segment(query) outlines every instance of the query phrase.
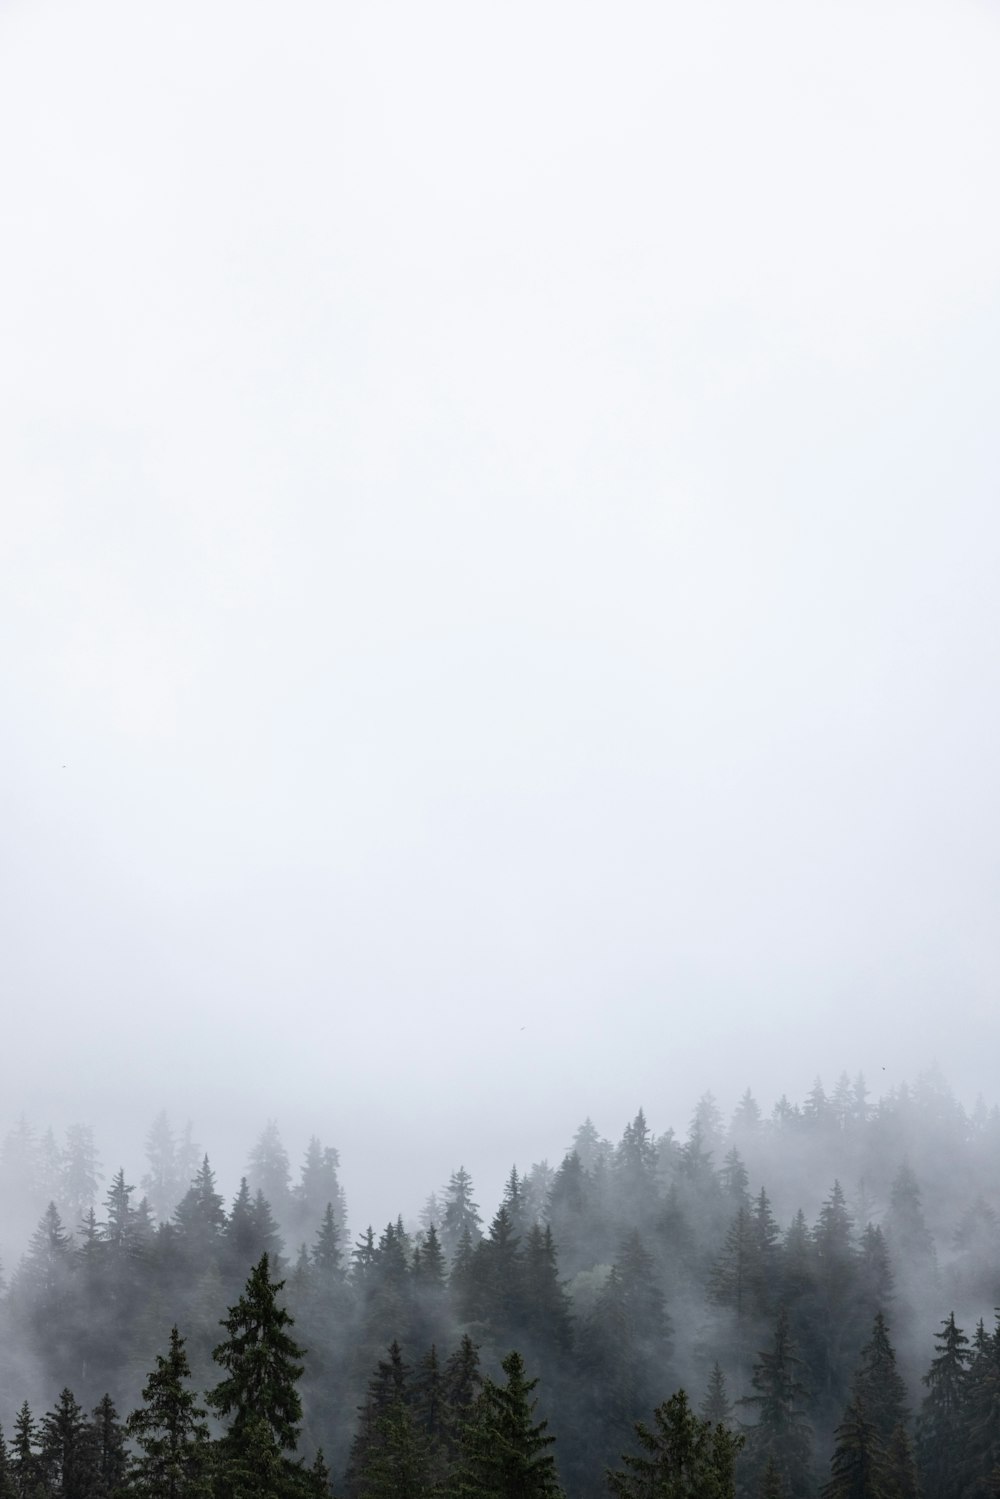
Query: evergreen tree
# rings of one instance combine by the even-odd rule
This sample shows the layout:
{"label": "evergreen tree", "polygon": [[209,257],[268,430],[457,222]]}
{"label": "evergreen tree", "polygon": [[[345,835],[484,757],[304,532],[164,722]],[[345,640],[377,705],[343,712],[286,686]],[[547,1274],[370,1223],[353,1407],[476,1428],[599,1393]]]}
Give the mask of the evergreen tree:
{"label": "evergreen tree", "polygon": [[442,1423],[442,1438],[448,1457],[454,1461],[460,1449],[461,1435],[474,1407],[482,1386],[479,1350],[466,1333],[457,1347],[445,1362],[442,1378],[444,1409]]}
{"label": "evergreen tree", "polygon": [[202,1499],[210,1493],[208,1427],[205,1421],[206,1412],[198,1406],[195,1395],[188,1387],[191,1373],[183,1339],[175,1325],[171,1330],[167,1354],[158,1356],[142,1392],[143,1404],[128,1417],[125,1430],[139,1451],[134,1463],[130,1490],[143,1499]]}
{"label": "evergreen tree", "polygon": [[897,1369],[895,1354],[889,1339],[888,1330],[882,1313],[878,1312],[875,1318],[870,1341],[862,1348],[860,1362],[854,1378],[854,1393],[856,1401],[861,1404],[879,1439],[885,1447],[897,1427],[906,1425],[908,1416],[906,1386]]}
{"label": "evergreen tree", "polygon": [[62,1154],[62,1172],[59,1199],[63,1205],[70,1223],[78,1223],[95,1203],[101,1174],[92,1127],[77,1124],[69,1127],[66,1132],[66,1141]]}
{"label": "evergreen tree", "polygon": [[1000,1308],[997,1308],[994,1332],[986,1333],[981,1322],[978,1328],[966,1385],[962,1440],[965,1492],[974,1496],[989,1494],[991,1498],[1000,1492]]}
{"label": "evergreen tree", "polygon": [[786,1312],[779,1312],[772,1347],[760,1353],[753,1369],[751,1383],[755,1393],[741,1398],[738,1404],[751,1408],[758,1415],[756,1424],[748,1428],[745,1464],[752,1487],[758,1484],[768,1464],[772,1464],[779,1474],[784,1492],[789,1499],[805,1499],[813,1493],[812,1434],[805,1412],[805,1391],[798,1378],[800,1364],[791,1337]]}
{"label": "evergreen tree", "polygon": [[[290,1182],[291,1178],[290,1162],[275,1121],[269,1120],[250,1155],[246,1175],[252,1195],[261,1191],[280,1224],[288,1225],[293,1218]],[[324,1195],[329,1199],[329,1191]]]}
{"label": "evergreen tree", "polygon": [[733,1408],[728,1396],[725,1375],[717,1360],[713,1365],[704,1399],[700,1411],[701,1417],[711,1425],[722,1425],[729,1429],[732,1423]]}
{"label": "evergreen tree", "polygon": [[9,1461],[12,1484],[17,1499],[43,1499],[48,1493],[43,1465],[38,1449],[38,1429],[27,1401],[24,1401],[18,1411],[14,1423]]}
{"label": "evergreen tree", "polygon": [[468,1234],[474,1244],[481,1235],[481,1218],[478,1207],[472,1196],[473,1188],[471,1176],[461,1165],[452,1175],[445,1191],[444,1213],[440,1229],[442,1244],[449,1261],[453,1259],[464,1234]]}
{"label": "evergreen tree", "polygon": [[215,1177],[206,1154],[189,1188],[175,1209],[174,1219],[182,1252],[201,1269],[208,1263],[216,1263],[222,1243],[226,1220],[223,1199],[216,1189]]}
{"label": "evergreen tree", "polygon": [[60,1499],[89,1499],[97,1487],[96,1456],[87,1421],[81,1408],[70,1390],[64,1387],[55,1407],[42,1418],[40,1433],[40,1460],[47,1488]]}
{"label": "evergreen tree", "polygon": [[92,1412],[91,1429],[91,1442],[95,1471],[94,1493],[97,1499],[115,1499],[124,1491],[129,1465],[125,1442],[125,1430],[109,1394],[105,1394]]}
{"label": "evergreen tree", "polygon": [[521,1272],[522,1311],[533,1356],[547,1366],[571,1350],[573,1339],[571,1303],[559,1277],[556,1248],[551,1229],[534,1224],[529,1231],[525,1242]]}
{"label": "evergreen tree", "polygon": [[169,1221],[184,1189],[185,1181],[178,1171],[177,1148],[174,1133],[165,1110],[161,1110],[153,1121],[146,1137],[146,1155],[148,1169],[141,1179],[142,1190],[148,1198],[153,1212],[158,1222],[163,1223]]}
{"label": "evergreen tree", "polygon": [[235,1494],[294,1492],[300,1470],[284,1455],[296,1448],[302,1414],[297,1382],[302,1373],[301,1350],[287,1331],[293,1320],[277,1299],[284,1283],[271,1281],[269,1256],[265,1253],[251,1272],[243,1293],[222,1324],[228,1335],[212,1354],[225,1372],[225,1377],[207,1396],[208,1405],[229,1424],[220,1445],[225,1485]]}
{"label": "evergreen tree", "polygon": [[[368,1383],[366,1399],[359,1411],[359,1419],[351,1447],[345,1483],[348,1499],[356,1499],[368,1493],[369,1476],[378,1468],[378,1481],[384,1492],[391,1484],[396,1464],[407,1475],[403,1482],[409,1481],[414,1450],[411,1440],[412,1421],[391,1418],[391,1411],[407,1407],[409,1367],[405,1362],[398,1342],[394,1340],[388,1348],[388,1358],[380,1359]],[[393,1450],[393,1456],[380,1465],[379,1456],[387,1446]]]}
{"label": "evergreen tree", "polygon": [[546,1434],[547,1421],[534,1421],[536,1402],[531,1397],[538,1380],[526,1378],[522,1357],[514,1350],[501,1363],[507,1382],[501,1385],[487,1378],[464,1429],[455,1492],[464,1499],[562,1499],[553,1456],[549,1450],[555,1439]]}
{"label": "evergreen tree", "polygon": [[640,1453],[623,1455],[624,1468],[608,1474],[609,1486],[618,1499],[734,1499],[734,1462],[743,1444],[743,1437],[729,1432],[724,1425],[701,1420],[691,1411],[685,1391],[681,1389],[654,1411],[652,1428],[640,1422],[635,1424]]}
{"label": "evergreen tree", "polygon": [[322,1218],[312,1251],[311,1259],[314,1266],[325,1281],[340,1281],[343,1277],[342,1257],[339,1245],[339,1230],[333,1204],[328,1202]]}
{"label": "evergreen tree", "polygon": [[16,1499],[13,1475],[6,1442],[0,1429],[0,1499]]}
{"label": "evergreen tree", "polygon": [[923,1379],[928,1391],[921,1408],[917,1434],[917,1457],[921,1489],[925,1499],[951,1499],[959,1492],[965,1443],[963,1433],[970,1353],[968,1338],[956,1323],[953,1311],[944,1322],[941,1341],[935,1344],[936,1355]]}
{"label": "evergreen tree", "polygon": [[822,1490],[823,1499],[890,1499],[891,1491],[886,1453],[875,1426],[858,1399],[852,1399],[836,1432],[836,1446],[831,1462],[831,1479]]}

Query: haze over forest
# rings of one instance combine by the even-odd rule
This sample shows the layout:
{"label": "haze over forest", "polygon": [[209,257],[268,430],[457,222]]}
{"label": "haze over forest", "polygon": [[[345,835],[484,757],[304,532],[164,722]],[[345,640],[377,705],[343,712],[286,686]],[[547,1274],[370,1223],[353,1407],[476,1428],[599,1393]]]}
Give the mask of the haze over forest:
{"label": "haze over forest", "polygon": [[[352,1233],[418,1214],[463,1161],[489,1214],[511,1169],[561,1162],[584,1118],[615,1148],[640,1106],[656,1137],[683,1139],[707,1089],[727,1124],[748,1086],[763,1108],[863,1072],[874,1101],[943,1076],[966,1123],[997,1103],[1000,695],[1000,358],[1000,13],[979,0],[645,3],[268,5],[230,0],[0,0],[0,980],[4,1001],[0,1128],[46,1130],[92,1129],[108,1186],[119,1166],[140,1192],[146,1133],[161,1110],[208,1151],[228,1212],[260,1129],[276,1120],[296,1172],[312,1135],[337,1152]],[[787,1161],[766,1189],[812,1221],[833,1182],[820,1175],[800,1203]],[[41,1175],[1,1234],[11,1274],[32,1231]]]}

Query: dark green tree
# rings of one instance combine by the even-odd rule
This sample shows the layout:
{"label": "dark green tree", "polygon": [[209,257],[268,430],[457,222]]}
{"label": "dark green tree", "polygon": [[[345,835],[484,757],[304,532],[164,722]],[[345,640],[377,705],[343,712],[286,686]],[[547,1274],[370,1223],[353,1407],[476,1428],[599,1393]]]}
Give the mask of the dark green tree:
{"label": "dark green tree", "polygon": [[271,1281],[269,1256],[265,1253],[251,1272],[242,1295],[222,1323],[228,1337],[213,1350],[214,1360],[225,1370],[225,1378],[206,1396],[209,1405],[229,1425],[220,1444],[224,1490],[236,1494],[269,1494],[268,1484],[274,1492],[293,1491],[302,1473],[285,1455],[296,1448],[303,1409],[296,1385],[304,1369],[298,1361],[304,1353],[288,1332],[293,1319],[277,1300],[285,1282]]}
{"label": "dark green tree", "polygon": [[968,1338],[957,1324],[953,1311],[942,1325],[941,1340],[935,1344],[936,1355],[923,1379],[927,1392],[920,1411],[917,1427],[917,1459],[921,1490],[926,1499],[950,1499],[959,1492],[965,1446],[964,1425],[970,1354]]}
{"label": "dark green tree", "polygon": [[836,1446],[831,1462],[831,1480],[821,1489],[823,1499],[891,1499],[892,1490],[889,1477],[889,1467],[884,1446],[873,1422],[858,1399],[852,1399],[835,1434]]}
{"label": "dark green tree", "polygon": [[531,1398],[538,1381],[526,1377],[523,1361],[515,1350],[502,1361],[505,1385],[486,1379],[463,1432],[455,1491],[463,1499],[560,1499],[561,1493],[553,1455],[549,1450],[555,1439],[547,1434],[547,1421],[535,1421],[536,1401]]}
{"label": "dark green tree", "polygon": [[100,1499],[113,1499],[124,1491],[129,1464],[125,1441],[126,1433],[110,1395],[105,1394],[92,1412],[91,1425],[91,1438],[96,1478],[94,1493]]}
{"label": "dark green tree", "polygon": [[201,1499],[210,1492],[208,1425],[189,1385],[191,1373],[183,1339],[175,1325],[171,1330],[166,1356],[159,1355],[142,1391],[143,1404],[129,1415],[125,1430],[137,1449],[129,1490],[145,1499]]}
{"label": "dark green tree", "polygon": [[640,1422],[635,1424],[640,1453],[622,1455],[623,1468],[608,1474],[609,1488],[620,1499],[732,1499],[734,1492],[734,1465],[744,1439],[728,1431],[724,1425],[700,1419],[691,1411],[685,1390],[681,1389],[654,1410],[652,1427]]}
{"label": "dark green tree", "polygon": [[854,1378],[854,1397],[864,1408],[867,1418],[873,1425],[880,1441],[885,1447],[897,1426],[905,1427],[909,1416],[906,1387],[897,1369],[895,1353],[892,1347],[883,1313],[879,1311],[876,1315],[870,1339],[861,1351],[860,1362]]}
{"label": "dark green tree", "polygon": [[97,1487],[96,1456],[88,1421],[71,1391],[64,1387],[54,1408],[43,1416],[40,1428],[40,1461],[47,1488],[60,1499],[90,1499]]}
{"label": "dark green tree", "polygon": [[48,1493],[44,1470],[38,1448],[39,1436],[37,1425],[32,1415],[28,1402],[24,1401],[18,1411],[14,1423],[9,1459],[10,1471],[14,1492],[18,1499],[43,1499]]}

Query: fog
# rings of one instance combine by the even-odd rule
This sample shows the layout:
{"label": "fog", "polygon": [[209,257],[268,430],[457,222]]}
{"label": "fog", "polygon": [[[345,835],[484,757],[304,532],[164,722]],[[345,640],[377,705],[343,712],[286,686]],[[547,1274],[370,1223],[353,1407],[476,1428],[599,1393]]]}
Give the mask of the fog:
{"label": "fog", "polygon": [[311,1133],[339,1149],[352,1228],[411,1212],[463,1161],[490,1206],[512,1161],[559,1160],[585,1115],[614,1140],[641,1103],[655,1131],[683,1128],[708,1087],[727,1115],[748,1084],[764,1102],[861,1069],[877,1091],[939,1062],[961,1099],[996,1101],[998,668],[1000,203],[995,192],[1000,22],[986,4],[340,5],[52,3],[0,3],[0,761],[4,1120],[93,1124],[109,1177],[160,1108],[193,1125],[230,1196],[262,1124],[275,1117],[296,1163]]}

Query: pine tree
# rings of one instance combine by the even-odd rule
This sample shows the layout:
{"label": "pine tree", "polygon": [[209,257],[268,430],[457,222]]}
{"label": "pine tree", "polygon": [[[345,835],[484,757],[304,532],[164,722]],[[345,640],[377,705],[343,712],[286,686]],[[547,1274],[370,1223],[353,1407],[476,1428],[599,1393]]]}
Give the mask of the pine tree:
{"label": "pine tree", "polygon": [[333,1205],[328,1201],[320,1224],[311,1255],[312,1263],[324,1281],[339,1281],[343,1279],[342,1257],[339,1245],[339,1231]]}
{"label": "pine tree", "polygon": [[94,1447],[83,1411],[70,1390],[64,1387],[55,1407],[42,1418],[40,1430],[40,1460],[48,1488],[61,1499],[89,1499],[96,1486],[96,1467]]}
{"label": "pine tree", "polygon": [[109,1394],[105,1394],[92,1412],[91,1435],[95,1469],[94,1493],[97,1499],[116,1499],[125,1487],[129,1464],[125,1441],[125,1430]]}
{"label": "pine tree", "polygon": [[705,1395],[700,1410],[701,1417],[713,1426],[721,1424],[729,1429],[732,1423],[733,1407],[728,1397],[725,1374],[717,1360],[713,1365]]}
{"label": "pine tree", "polygon": [[942,1325],[942,1338],[935,1346],[936,1355],[923,1379],[928,1391],[921,1408],[917,1431],[917,1457],[921,1489],[926,1499],[950,1499],[959,1492],[964,1444],[963,1434],[970,1354],[968,1338],[956,1323],[953,1311]]}
{"label": "pine tree", "polygon": [[885,1446],[898,1426],[905,1427],[908,1419],[907,1397],[905,1383],[897,1371],[895,1353],[890,1342],[885,1320],[881,1311],[876,1314],[870,1340],[861,1350],[860,1363],[854,1378],[854,1393],[856,1401],[863,1405],[867,1418],[873,1425],[880,1442]]}
{"label": "pine tree", "polygon": [[852,1399],[835,1434],[836,1446],[831,1462],[831,1480],[821,1489],[823,1499],[890,1499],[891,1491],[886,1453],[875,1426],[858,1399]]}
{"label": "pine tree", "polygon": [[521,1356],[514,1350],[501,1362],[507,1383],[501,1385],[486,1378],[464,1431],[455,1491],[463,1499],[562,1499],[553,1456],[549,1450],[555,1439],[546,1434],[547,1422],[534,1420],[536,1402],[531,1397],[538,1380],[527,1378]]}
{"label": "pine tree", "polygon": [[653,1427],[637,1422],[635,1427],[640,1453],[623,1455],[624,1468],[608,1474],[609,1486],[618,1499],[732,1499],[734,1492],[734,1468],[736,1458],[743,1444],[743,1437],[729,1432],[723,1425],[700,1419],[691,1411],[685,1391],[680,1389],[653,1412]]}
{"label": "pine tree", "polygon": [[741,1398],[738,1403],[757,1411],[757,1423],[747,1430],[746,1468],[752,1485],[758,1483],[767,1465],[772,1462],[780,1477],[787,1499],[806,1499],[813,1491],[812,1456],[812,1433],[804,1409],[806,1393],[798,1378],[799,1361],[791,1338],[786,1312],[779,1313],[771,1349],[760,1352],[750,1380],[755,1393]]}
{"label": "pine tree", "polygon": [[24,1401],[18,1411],[14,1423],[9,1460],[12,1484],[17,1499],[40,1499],[47,1494],[44,1470],[38,1449],[39,1432],[28,1403]]}
{"label": "pine tree", "polygon": [[269,1120],[250,1154],[246,1175],[252,1195],[260,1190],[281,1225],[288,1225],[292,1217],[291,1172],[288,1154],[283,1144],[275,1121]]}
{"label": "pine tree", "polygon": [[174,1219],[182,1252],[201,1270],[207,1262],[215,1263],[222,1244],[226,1220],[223,1199],[216,1189],[215,1177],[206,1154],[188,1190],[175,1208]]}
{"label": "pine tree", "polygon": [[184,1180],[178,1173],[177,1148],[173,1132],[166,1110],[161,1110],[153,1121],[146,1136],[146,1154],[148,1170],[141,1179],[142,1189],[149,1199],[153,1213],[160,1224],[169,1221],[184,1189]]}
{"label": "pine tree", "polygon": [[16,1499],[13,1476],[7,1444],[0,1429],[0,1499]]}
{"label": "pine tree", "polygon": [[450,1262],[453,1258],[464,1234],[468,1234],[474,1244],[481,1235],[481,1218],[478,1207],[472,1197],[473,1188],[471,1176],[461,1165],[452,1175],[445,1191],[444,1213],[440,1229],[442,1245]]}
{"label": "pine tree", "polygon": [[[388,1348],[388,1357],[379,1360],[368,1384],[365,1402],[359,1409],[359,1419],[351,1447],[345,1482],[348,1499],[357,1499],[368,1492],[368,1477],[383,1447],[399,1443],[398,1456],[409,1473],[408,1461],[412,1453],[409,1441],[409,1426],[404,1422],[385,1419],[394,1407],[405,1407],[408,1403],[409,1366],[405,1362],[398,1342],[394,1340]],[[386,1485],[390,1482],[393,1463],[381,1467],[379,1482]],[[407,1459],[403,1462],[403,1448]]]}
{"label": "pine tree", "polygon": [[294,1489],[298,1470],[285,1455],[296,1448],[302,1414],[297,1382],[302,1373],[302,1351],[287,1331],[293,1319],[276,1300],[285,1283],[271,1281],[269,1256],[265,1253],[251,1272],[243,1293],[222,1324],[229,1336],[213,1350],[213,1357],[227,1375],[206,1397],[211,1408],[229,1424],[221,1445],[221,1455],[231,1489],[244,1493],[269,1493],[267,1487],[247,1487],[252,1483],[272,1485],[276,1493]]}
{"label": "pine tree", "polygon": [[962,1438],[964,1477],[968,1491],[976,1495],[1000,1493],[1000,1355],[1000,1308],[996,1308],[996,1324],[992,1333],[987,1333],[980,1322],[977,1332],[966,1387]]}
{"label": "pine tree", "polygon": [[444,1404],[442,1427],[443,1442],[449,1458],[456,1459],[461,1443],[461,1435],[474,1407],[482,1386],[478,1348],[466,1333],[457,1347],[445,1362],[442,1378],[442,1389]]}
{"label": "pine tree", "polygon": [[142,1392],[143,1405],[131,1413],[126,1422],[126,1432],[138,1450],[129,1490],[144,1499],[202,1499],[210,1493],[208,1427],[205,1421],[206,1412],[198,1406],[195,1395],[188,1387],[191,1373],[183,1339],[175,1326],[171,1329],[167,1354],[158,1356]]}
{"label": "pine tree", "polygon": [[529,1231],[525,1242],[521,1271],[522,1312],[534,1356],[547,1365],[568,1353],[572,1347],[573,1335],[571,1303],[559,1277],[556,1248],[551,1229],[534,1224]]}

